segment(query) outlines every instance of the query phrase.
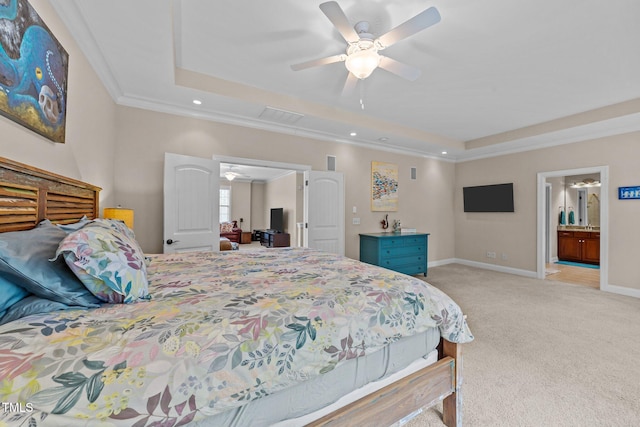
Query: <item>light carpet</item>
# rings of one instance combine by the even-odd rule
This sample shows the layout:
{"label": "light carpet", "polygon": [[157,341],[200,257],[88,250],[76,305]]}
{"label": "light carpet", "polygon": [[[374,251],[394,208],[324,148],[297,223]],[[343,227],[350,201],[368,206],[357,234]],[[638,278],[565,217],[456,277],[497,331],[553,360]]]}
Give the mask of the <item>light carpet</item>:
{"label": "light carpet", "polygon": [[[463,425],[470,426],[640,426],[640,299],[607,293],[591,288],[546,280],[532,279],[454,264],[431,268],[426,280],[452,297],[461,306],[476,340],[464,346]],[[441,404],[427,410],[407,423],[406,427],[441,426]]]}

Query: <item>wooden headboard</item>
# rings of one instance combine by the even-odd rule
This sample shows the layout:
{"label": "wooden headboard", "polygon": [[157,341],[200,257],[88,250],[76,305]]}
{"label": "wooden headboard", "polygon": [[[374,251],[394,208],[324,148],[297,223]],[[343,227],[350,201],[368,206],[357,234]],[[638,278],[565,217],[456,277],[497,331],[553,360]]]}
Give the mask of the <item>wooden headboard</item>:
{"label": "wooden headboard", "polygon": [[42,219],[48,219],[55,223],[70,223],[75,222],[86,215],[90,220],[99,216],[99,187],[0,157],[0,232],[23,230],[34,228]]}

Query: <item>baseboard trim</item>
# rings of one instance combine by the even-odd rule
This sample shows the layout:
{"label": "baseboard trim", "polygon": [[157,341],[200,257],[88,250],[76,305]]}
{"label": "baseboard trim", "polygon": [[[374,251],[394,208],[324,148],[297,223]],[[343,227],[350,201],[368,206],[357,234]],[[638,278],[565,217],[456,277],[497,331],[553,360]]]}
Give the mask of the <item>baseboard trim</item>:
{"label": "baseboard trim", "polygon": [[[468,266],[517,275],[535,279],[537,276],[536,272],[491,264],[455,258],[448,259],[434,261],[428,263],[428,268],[456,263]],[[600,289],[605,292],[622,295],[636,298],[640,298],[640,289],[611,285],[606,286],[608,287]]]}
{"label": "baseboard trim", "polygon": [[619,286],[611,285],[607,285],[607,287],[603,289],[603,291],[630,297],[640,298],[640,289],[631,288]]}
{"label": "baseboard trim", "polygon": [[462,259],[454,258],[455,259],[450,259],[444,264],[456,263],[468,266],[480,268],[494,271],[517,275],[526,277],[531,278],[537,278],[536,272],[508,267]]}
{"label": "baseboard trim", "polygon": [[449,258],[451,259],[440,260],[428,262],[428,268],[436,267],[449,264],[456,263],[456,259],[454,258]]}

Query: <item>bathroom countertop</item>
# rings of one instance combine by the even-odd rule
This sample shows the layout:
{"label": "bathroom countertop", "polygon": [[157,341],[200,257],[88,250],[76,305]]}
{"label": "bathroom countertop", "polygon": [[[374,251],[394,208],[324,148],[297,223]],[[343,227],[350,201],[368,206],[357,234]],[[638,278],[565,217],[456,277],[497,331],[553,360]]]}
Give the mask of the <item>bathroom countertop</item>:
{"label": "bathroom countertop", "polygon": [[598,226],[589,227],[572,225],[563,225],[565,226],[560,225],[557,229],[559,231],[570,231],[591,232],[595,232],[599,233],[600,231],[600,227]]}

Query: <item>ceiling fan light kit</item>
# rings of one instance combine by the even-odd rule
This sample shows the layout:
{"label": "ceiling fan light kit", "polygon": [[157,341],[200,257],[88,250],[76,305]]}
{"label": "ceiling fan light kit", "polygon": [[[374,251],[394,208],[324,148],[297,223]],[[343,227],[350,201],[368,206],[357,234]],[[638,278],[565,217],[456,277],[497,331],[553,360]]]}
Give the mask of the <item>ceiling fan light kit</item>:
{"label": "ceiling fan light kit", "polygon": [[[316,66],[325,65],[337,62],[344,61],[347,69],[351,74],[359,79],[364,79],[370,76],[377,67],[382,68],[405,79],[412,81],[418,78],[420,74],[420,70],[395,60],[382,56],[378,52],[439,22],[441,18],[438,11],[433,7],[427,9],[382,35],[376,39],[369,31],[369,23],[365,21],[358,22],[353,28],[343,10],[334,0],[320,4],[320,8],[342,36],[348,44],[346,54],[336,55],[329,57],[292,65],[291,68],[296,71]],[[347,85],[351,85],[348,80]]]}
{"label": "ceiling fan light kit", "polygon": [[362,49],[363,41],[350,45],[347,52],[347,56],[345,60],[346,69],[360,79],[364,79],[370,76],[377,67],[379,66],[381,58],[373,44],[373,42],[369,41],[370,46]]}

